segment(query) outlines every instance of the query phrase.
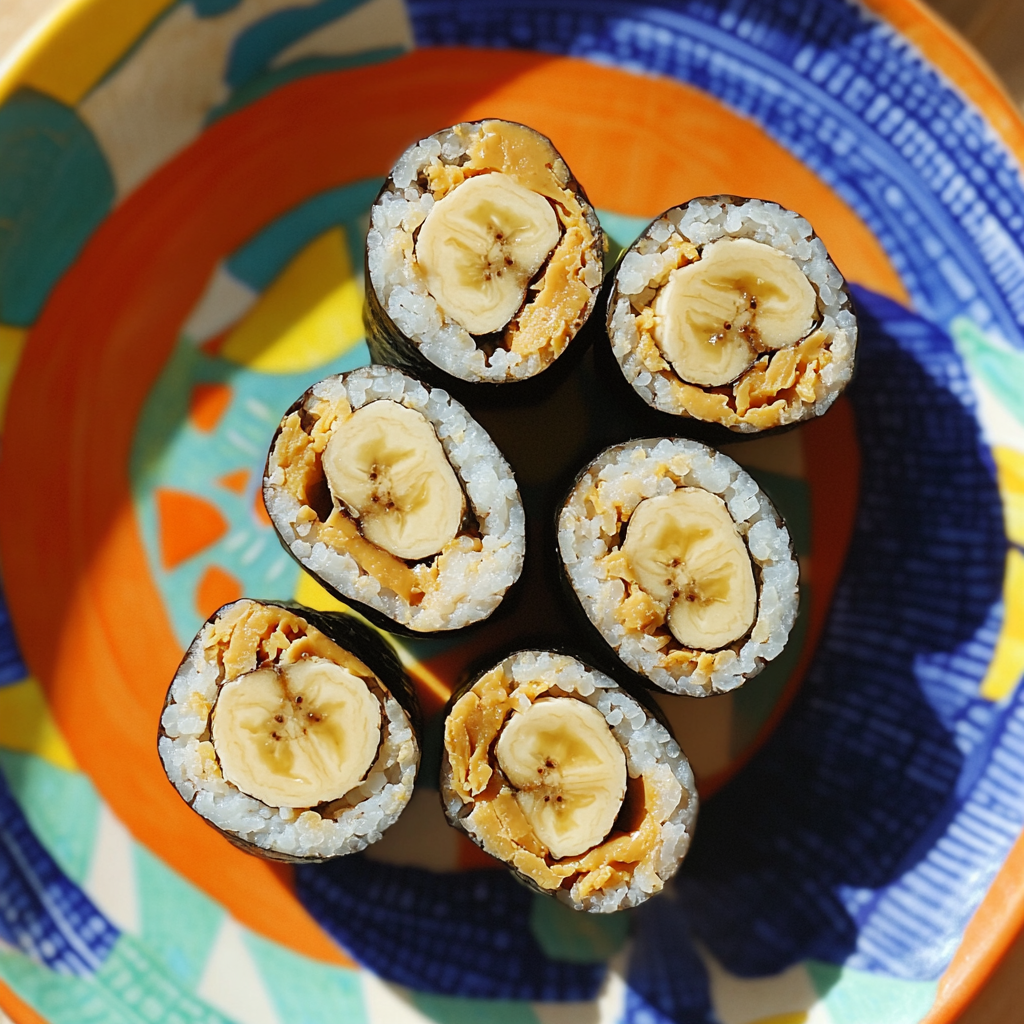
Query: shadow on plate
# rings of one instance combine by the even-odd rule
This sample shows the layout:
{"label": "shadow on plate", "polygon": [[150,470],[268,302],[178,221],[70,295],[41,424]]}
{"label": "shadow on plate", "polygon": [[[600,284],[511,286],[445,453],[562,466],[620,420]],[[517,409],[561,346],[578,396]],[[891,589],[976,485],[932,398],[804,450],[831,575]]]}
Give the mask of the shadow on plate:
{"label": "shadow on plate", "polygon": [[[948,337],[893,302],[859,290],[863,358],[852,394],[862,452],[861,502],[846,565],[808,676],[781,726],[745,769],[703,808],[694,848],[673,891],[628,914],[634,941],[628,974],[630,1002],[677,1022],[710,1020],[709,981],[695,938],[731,973],[745,978],[776,974],[806,959],[841,965],[854,959],[866,969],[906,978],[907,964],[935,964],[943,950],[902,951],[905,963],[887,962],[884,943],[862,944],[865,929],[877,928],[876,898],[930,849],[959,806],[956,791],[964,761],[936,709],[941,697],[920,665],[940,652],[953,653],[974,636],[1001,590],[1005,547],[999,495],[976,422],[954,391],[965,381]],[[298,871],[298,892],[311,913],[353,954],[383,977],[421,991],[494,999],[593,999],[604,975],[603,960],[622,940],[611,935],[592,945],[588,964],[544,944],[533,897],[503,873],[441,874],[354,858]]]}

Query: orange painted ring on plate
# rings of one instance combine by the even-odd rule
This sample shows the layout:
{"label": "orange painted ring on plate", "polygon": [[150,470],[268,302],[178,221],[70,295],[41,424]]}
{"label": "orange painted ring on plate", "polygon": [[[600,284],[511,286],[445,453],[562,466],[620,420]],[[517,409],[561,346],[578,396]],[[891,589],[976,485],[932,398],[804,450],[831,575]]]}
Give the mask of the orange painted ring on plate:
{"label": "orange painted ring on plate", "polygon": [[6,983],[0,980],[0,1012],[6,1014],[14,1024],[49,1024],[46,1020],[28,1004],[21,999]]}
{"label": "orange painted ring on plate", "polygon": [[[870,231],[828,187],[757,127],[699,91],[666,79],[648,79],[574,59],[466,49],[417,51],[392,63],[296,81],[213,126],[112,211],[55,289],[29,337],[17,372],[0,463],[4,491],[44,486],[55,497],[46,519],[26,523],[11,506],[0,508],[0,548],[12,615],[26,660],[45,688],[55,716],[83,768],[136,838],[217,899],[244,924],[313,957],[345,961],[290,892],[287,874],[232,849],[183,806],[163,777],[152,740],[164,692],[181,654],[153,580],[130,498],[129,455],[140,408],[215,264],[265,223],[319,190],[385,173],[408,140],[455,121],[493,115],[527,121],[553,137],[598,204],[630,214],[655,213],[691,194],[723,188],[777,199],[806,211],[850,275],[889,295],[902,296],[900,281]],[[37,457],[34,408],[41,393],[65,409],[76,443],[54,451],[44,469]],[[678,139],[702,146],[708,161],[691,161]],[[725,157],[737,143],[758,158],[731,162]],[[558,99],[571,89],[582,99],[571,112]],[[413,110],[400,101],[414,89],[425,98]],[[645,97],[638,117],[635,90]]]}
{"label": "orange painted ring on plate", "polygon": [[[938,1003],[928,1018],[928,1024],[945,1024],[960,1011],[977,988],[992,971],[1024,922],[1024,892],[1019,884],[1024,877],[1024,839],[1015,847],[967,930],[963,943],[942,981]],[[929,60],[944,73],[979,107],[1019,161],[1024,162],[1024,125],[1007,97],[956,36],[916,0],[868,0],[868,5],[918,47]],[[143,572],[148,572],[135,525],[115,504],[107,503],[104,507],[109,516],[76,527],[69,544],[72,561],[85,569],[91,565],[105,585],[111,585],[110,573],[116,571],[118,566],[131,565]],[[903,297],[901,288],[883,256],[870,274],[858,273],[858,264],[863,260],[869,264],[879,256],[880,250],[872,254],[870,243],[859,255],[845,256],[837,240],[829,237],[825,219],[811,211],[803,201],[799,206],[822,231],[823,236],[837,255],[837,260],[849,275],[872,287],[897,297]],[[63,9],[20,53],[17,60],[8,64],[8,71],[0,85],[0,96],[18,83],[20,75],[44,49],[52,45],[55,39],[71,27],[73,21],[87,9],[102,6],[86,0],[82,0]],[[453,112],[449,120],[502,112],[502,104],[506,104],[508,111],[521,109],[517,104],[517,80],[522,87],[523,80],[515,78],[501,83],[501,74],[495,69],[494,92],[485,100]],[[560,78],[558,64],[575,64],[579,62],[549,61],[545,58],[535,58],[535,63],[529,68],[534,86],[564,86],[566,78]],[[564,150],[571,163],[590,188],[593,196],[600,206],[604,197],[587,176],[589,159],[582,151],[574,153],[574,146],[586,147],[587,138],[565,144]],[[178,649],[165,622],[155,622],[143,631],[154,643],[154,650],[163,651],[163,660]],[[124,414],[118,416],[119,427],[128,434],[115,447],[123,456],[135,416],[142,397],[128,395]],[[648,213],[671,203],[654,203],[644,207],[644,199],[634,194],[625,205],[614,198],[606,204],[625,213]],[[80,581],[80,592],[62,602],[65,614],[80,601],[91,605],[96,580],[88,576]],[[663,83],[655,79],[644,79],[645,87],[661,89],[663,85],[692,94],[688,98],[696,108],[718,105],[700,94],[673,83]],[[291,189],[290,201],[295,202],[315,190],[315,173],[307,180]],[[60,324],[56,316],[48,310],[32,333],[45,338],[44,322],[50,326],[46,329],[59,331]],[[274,215],[275,204],[280,197],[256,203],[253,216],[268,218]],[[240,242],[237,229],[233,232],[225,222],[218,240],[222,252],[228,251],[232,238]],[[12,598],[12,604],[25,604],[18,583],[8,571],[8,591]],[[17,395],[23,394],[34,373],[23,366],[19,373]],[[140,383],[147,387],[159,365],[157,360],[148,360]],[[156,348],[164,356],[173,340],[165,331]],[[37,584],[31,584],[31,593],[53,601],[53,595]],[[255,223],[253,218],[243,216],[243,212],[232,206],[232,212],[238,219],[238,225]],[[252,144],[258,144],[256,128],[247,122],[248,137],[241,133]],[[134,198],[124,205],[141,216],[144,212]],[[119,485],[115,496],[121,501],[128,500],[120,481],[114,481]],[[9,553],[12,545],[8,531],[2,531],[7,538],[3,546],[4,554]],[[429,52],[420,52],[407,60],[426,60],[429,64]],[[503,54],[487,56],[487,64],[500,64]],[[19,623],[31,613],[15,610],[15,620]],[[223,123],[230,124],[252,112],[244,111]],[[303,94],[302,88],[289,87],[279,92]],[[51,663],[62,660],[63,653],[56,657],[48,655],[42,658]],[[200,286],[199,277],[195,274],[188,283],[196,289]],[[180,303],[172,307],[174,315],[179,315],[186,304]],[[46,369],[38,364],[44,361],[32,356],[37,371]],[[373,173],[383,173],[387,161],[373,169]],[[582,137],[587,127],[592,133],[594,125],[580,124]],[[15,415],[17,409],[12,409],[11,423],[24,419]],[[155,177],[167,181],[166,168]],[[615,74],[608,69],[596,69],[588,65],[589,70]],[[68,291],[65,281],[59,289],[67,297]],[[177,167],[185,153],[168,166]],[[703,191],[720,191],[722,186],[714,186]],[[54,690],[50,681],[50,699],[54,701]],[[8,437],[5,447],[9,453],[12,446]],[[410,131],[403,136],[403,140],[411,138],[414,133]],[[30,337],[29,349],[38,349]],[[122,471],[126,461],[122,459],[117,471]],[[67,277],[73,278],[77,272],[74,267]],[[23,364],[28,363],[30,355],[27,351]],[[150,183],[139,192],[148,193]],[[726,111],[726,116],[741,121]],[[168,313],[166,305],[161,305],[163,312]],[[44,628],[41,634],[44,638],[48,634]],[[824,190],[824,186],[817,182],[818,189]],[[390,76],[395,65],[389,65]],[[615,188],[606,193],[611,197]],[[9,559],[5,557],[5,572]],[[216,133],[220,125],[210,131]],[[116,352],[107,354],[117,358]],[[561,95],[557,92],[546,95]]]}

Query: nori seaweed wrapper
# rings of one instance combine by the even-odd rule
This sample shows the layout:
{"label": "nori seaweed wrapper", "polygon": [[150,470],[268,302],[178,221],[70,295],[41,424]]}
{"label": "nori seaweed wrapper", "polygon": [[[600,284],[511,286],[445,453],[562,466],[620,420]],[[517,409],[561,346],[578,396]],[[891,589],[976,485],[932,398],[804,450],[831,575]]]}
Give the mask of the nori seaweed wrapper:
{"label": "nori seaweed wrapper", "polygon": [[[264,502],[282,547],[335,598],[354,609],[380,629],[411,638],[450,635],[455,631],[475,628],[503,611],[521,573],[525,546],[525,521],[521,500],[511,468],[483,426],[452,398],[398,369],[374,364],[331,377],[312,386],[287,410],[271,442],[264,474]],[[402,559],[374,546],[399,575],[390,581],[378,575],[377,606],[359,597],[355,588],[364,575],[373,575],[350,550],[331,548],[329,531],[322,543],[331,550],[331,561],[325,554],[318,563],[309,539],[314,533],[299,533],[298,516],[315,515],[312,525],[321,532],[343,514],[330,489],[319,452],[303,478],[301,498],[291,491],[283,477],[286,456],[296,462],[317,426],[316,416],[327,416],[357,393],[361,404],[350,406],[354,415],[379,400],[392,401],[418,413],[431,425],[461,488],[465,502],[464,518],[455,535],[439,553],[418,561]],[[425,574],[423,586],[437,588],[439,607],[428,606],[424,595],[417,604],[412,590],[404,598],[397,588],[403,580],[411,587],[419,564],[440,566],[436,575]],[[485,463],[494,480],[474,489],[469,486],[469,476]],[[472,574],[477,587],[466,593],[461,584],[452,590],[460,566]],[[344,553],[351,556],[359,575],[337,561]],[[445,615],[445,593],[453,594],[451,607]],[[460,549],[464,539],[476,547],[472,552]],[[491,549],[483,546],[488,537],[497,542]],[[445,562],[450,549],[457,561]]]}
{"label": "nori seaweed wrapper", "polygon": [[[729,195],[697,198],[658,215],[618,259],[604,286],[606,340],[595,341],[595,358],[610,400],[638,407],[638,433],[683,435],[717,446],[779,432],[823,414],[847,386],[855,370],[857,326],[852,300],[842,277],[806,219],[771,202]],[[763,243],[793,258],[813,290],[816,298],[812,329],[800,339],[778,348],[762,346],[757,329],[756,299],[749,309],[736,311],[748,324],[723,323],[723,338],[733,329],[754,344],[749,365],[724,385],[702,385],[683,380],[654,338],[649,319],[656,294],[664,287],[672,267],[695,263],[707,244],[737,237]],[[657,257],[669,261],[655,266]]]}
{"label": "nori seaweed wrapper", "polygon": [[[613,677],[667,693],[701,697],[727,692],[750,680],[781,653],[789,639],[799,607],[799,569],[791,536],[781,515],[753,478],[729,457],[693,439],[653,437],[612,444],[581,469],[554,514],[554,526],[557,536],[558,582],[565,605],[573,611],[581,642],[588,645],[595,663]],[[671,474],[678,490],[703,489],[719,498],[741,537],[744,553],[749,559],[756,598],[750,623],[743,633],[714,648],[687,648],[672,635],[665,620],[667,607],[650,623],[626,627],[625,601],[644,597],[644,589],[597,568],[598,561],[622,551],[629,521],[643,499],[666,493],[662,480]],[[616,533],[602,555],[580,550],[576,525],[589,517],[585,486],[605,467],[621,467],[620,458],[629,464],[625,476],[647,481],[646,490],[621,495],[630,508],[615,507]],[[597,624],[610,615],[626,630],[616,646]],[[660,637],[663,642],[657,653],[646,648],[647,637]],[[602,508],[621,476],[601,484],[612,489],[600,499]],[[595,589],[589,596],[581,593],[581,585]],[[674,460],[681,457],[687,461],[670,470]],[[639,465],[630,455],[645,454]]]}
{"label": "nori seaweed wrapper", "polygon": [[[348,613],[315,610],[297,603],[243,598],[224,605],[210,616],[196,634],[174,674],[165,699],[157,732],[158,749],[167,772],[167,765],[161,742],[169,737],[164,725],[164,712],[173,704],[172,691],[180,675],[189,670],[192,656],[206,629],[239,603],[246,602],[257,606],[280,609],[298,617],[364,664],[376,677],[383,689],[395,699],[405,716],[416,743],[414,768],[418,769],[423,743],[423,716],[414,684],[405,671],[393,647],[374,629]],[[235,832],[214,822],[204,813],[196,809],[168,773],[168,777],[183,800],[211,827],[239,849],[262,858],[286,863],[303,864],[315,863],[350,853],[298,855],[265,847],[244,839]],[[218,695],[223,682],[217,683]],[[215,699],[209,713],[212,718]],[[389,827],[395,821],[389,821],[384,827]],[[409,796],[413,788],[410,780]]]}
{"label": "nori seaweed wrapper", "polygon": [[[493,118],[448,127],[411,146],[393,168],[371,211],[371,227],[367,237],[365,321],[368,345],[373,361],[404,367],[419,377],[451,393],[461,401],[483,405],[519,405],[540,400],[563,380],[589,343],[589,334],[584,328],[597,303],[601,285],[606,242],[595,213],[579,183],[546,137],[525,126]],[[406,247],[414,245],[423,226],[396,225],[383,210],[389,204],[404,203],[405,223],[411,224],[425,215],[413,209],[421,200],[408,199],[410,191],[442,201],[467,181],[479,179],[481,173],[499,171],[532,188],[522,171],[524,152],[550,181],[538,187],[559,195],[546,197],[558,214],[560,239],[528,285],[522,304],[507,324],[483,334],[470,334],[456,318],[437,312],[436,300],[414,267],[396,276],[385,268],[383,253],[403,240]],[[542,335],[528,319],[540,301],[553,305],[552,294],[569,303],[561,322],[564,335],[540,342],[521,343],[532,332],[534,340]],[[590,293],[578,309],[579,290],[541,288],[550,269],[551,283],[560,280],[554,268],[565,265],[563,249],[583,254],[571,280],[583,285]],[[426,303],[434,323],[416,319],[406,311],[415,303]],[[461,339],[457,352],[451,340],[457,333]],[[422,324],[420,331],[409,325]]]}
{"label": "nori seaweed wrapper", "polygon": [[[567,649],[556,650],[527,647],[506,654],[470,675],[453,695],[445,709],[445,741],[442,745],[440,783],[442,806],[448,822],[489,854],[503,861],[519,882],[541,895],[553,896],[574,909],[605,913],[638,905],[661,889],[680,866],[692,836],[699,801],[692,773],[662,710],[642,691],[615,681]],[[511,787],[497,763],[495,748],[502,729],[511,721],[512,707],[507,708],[489,743],[487,758],[493,773],[484,791],[467,802],[458,794],[453,778],[452,750],[448,743],[449,730],[459,731],[453,716],[461,699],[498,669],[503,669],[503,686],[512,694],[518,681],[511,673],[517,665],[525,665],[524,677],[555,679],[556,697],[572,692],[600,712],[630,766],[625,794],[609,832],[596,845],[579,855],[557,859],[549,854],[524,856],[537,837],[511,844],[490,830],[499,819],[473,817],[478,809]],[[677,792],[677,800],[657,818],[648,803],[648,786]],[[635,854],[636,862],[626,869],[607,871],[604,863],[618,863],[616,856],[628,861]],[[638,754],[631,744],[638,734],[645,735],[646,754]],[[661,857],[662,843],[672,843],[673,855]],[[670,870],[652,865],[669,860]],[[645,877],[643,885],[635,883],[635,874]],[[647,848],[637,837],[647,835]],[[485,735],[472,739],[482,745]],[[622,847],[635,841],[631,851]],[[500,793],[493,793],[496,779]],[[550,877],[549,869],[562,877]]]}

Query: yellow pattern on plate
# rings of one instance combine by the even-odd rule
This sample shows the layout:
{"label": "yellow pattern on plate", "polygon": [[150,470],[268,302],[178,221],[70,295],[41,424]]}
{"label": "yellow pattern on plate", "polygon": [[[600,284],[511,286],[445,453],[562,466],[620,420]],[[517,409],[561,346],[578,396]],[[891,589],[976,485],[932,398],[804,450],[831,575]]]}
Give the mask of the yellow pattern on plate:
{"label": "yellow pattern on plate", "polygon": [[1003,501],[1003,508],[1006,532],[1009,539],[1019,545],[1024,545],[1024,452],[1005,446],[993,446],[992,453],[996,463],[1000,490]]}
{"label": "yellow pattern on plate", "polygon": [[362,309],[363,294],[360,282],[354,275],[345,230],[339,226],[325,232],[305,247],[266,290],[228,337],[219,353],[225,358],[264,373],[299,373],[324,364],[338,357],[363,338]]}
{"label": "yellow pattern on plate", "polygon": [[42,690],[37,681],[30,677],[23,681],[0,688],[0,747],[34,754],[58,767],[70,770],[77,770],[77,765],[69,748],[52,717]]}
{"label": "yellow pattern on plate", "polygon": [[1004,581],[1004,621],[992,660],[980,687],[980,696],[993,701],[1000,701],[1012,694],[1024,675],[1024,556],[1019,549],[1013,548],[1008,551]]}
{"label": "yellow pattern on plate", "polygon": [[[60,9],[42,31],[35,44],[30,46],[21,60],[21,73],[9,75],[6,82],[33,87],[70,105],[76,104],[124,54],[131,45],[163,9],[171,6],[171,0],[110,0],[104,4],[86,2],[70,3]],[[88,39],[88,45],[83,45],[82,39]]]}

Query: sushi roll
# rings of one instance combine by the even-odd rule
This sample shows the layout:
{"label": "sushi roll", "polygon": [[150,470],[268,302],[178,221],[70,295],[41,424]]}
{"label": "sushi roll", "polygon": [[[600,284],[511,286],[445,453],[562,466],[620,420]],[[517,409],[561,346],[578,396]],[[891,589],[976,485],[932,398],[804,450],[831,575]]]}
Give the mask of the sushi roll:
{"label": "sushi roll", "polygon": [[607,325],[613,355],[626,381],[648,406],[663,413],[717,425],[742,436],[790,425],[824,414],[847,385],[854,370],[858,326],[843,278],[806,220],[774,203],[729,196],[699,198],[669,210],[654,220],[621,258],[609,289]]}
{"label": "sushi roll", "polygon": [[264,504],[283,545],[328,590],[382,628],[412,636],[457,629],[490,617],[520,574],[525,554],[525,516],[513,473],[491,438],[457,401],[391,367],[373,365],[325,379],[308,390],[285,415],[271,445],[264,481]]}
{"label": "sushi roll", "polygon": [[733,460],[693,440],[649,439],[618,444],[604,451],[581,472],[562,507],[556,524],[565,580],[575,600],[602,639],[642,681],[670,693],[700,697],[733,690],[758,673],[783,650],[797,615],[799,570],[787,528],[756,482]]}
{"label": "sushi roll", "polygon": [[523,882],[579,911],[609,912],[636,906],[661,890],[678,869],[690,845],[699,802],[690,765],[652,703],[628,693],[607,676],[566,654],[528,649],[509,656],[468,683],[450,702],[445,719],[440,792],[448,820],[488,853],[504,862]]}
{"label": "sushi roll", "polygon": [[189,806],[239,848],[272,859],[293,862],[313,862],[363,850],[395,822],[410,799],[420,760],[420,714],[414,690],[392,649],[374,630],[348,615],[317,613],[301,607],[243,599],[222,607],[204,625],[189,648],[170,685],[160,720],[158,750],[168,778]]}
{"label": "sushi roll", "polygon": [[412,145],[398,160],[372,208],[367,243],[367,339],[374,361],[399,365],[465,399],[465,382],[496,385],[532,379],[561,358],[595,306],[603,278],[604,237],[593,207],[548,138],[524,125],[491,119],[448,127]]}

